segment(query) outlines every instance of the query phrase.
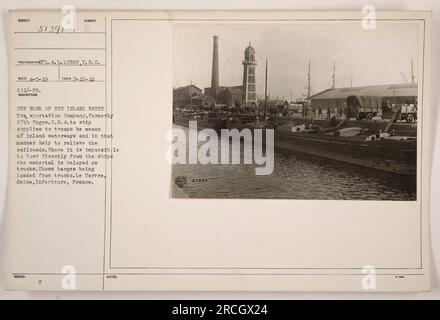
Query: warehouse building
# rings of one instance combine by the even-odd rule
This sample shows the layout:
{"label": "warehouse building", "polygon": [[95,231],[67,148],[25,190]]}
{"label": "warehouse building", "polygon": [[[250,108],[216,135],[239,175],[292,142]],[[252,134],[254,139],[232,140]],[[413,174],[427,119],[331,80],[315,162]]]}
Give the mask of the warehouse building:
{"label": "warehouse building", "polygon": [[386,101],[392,104],[417,104],[417,100],[418,88],[417,84],[393,84],[389,85],[381,85],[357,87],[338,88],[328,89],[311,96],[308,100],[313,112],[316,112],[319,108],[324,112],[330,109],[332,113],[337,110],[338,115],[346,112],[346,101],[349,96],[370,97],[377,97],[381,98],[381,101]]}
{"label": "warehouse building", "polygon": [[211,107],[212,105],[216,103],[216,99],[208,94],[203,93],[201,89],[196,86],[192,84],[174,89],[173,90],[173,108],[188,108],[195,107],[200,109],[205,108]]}

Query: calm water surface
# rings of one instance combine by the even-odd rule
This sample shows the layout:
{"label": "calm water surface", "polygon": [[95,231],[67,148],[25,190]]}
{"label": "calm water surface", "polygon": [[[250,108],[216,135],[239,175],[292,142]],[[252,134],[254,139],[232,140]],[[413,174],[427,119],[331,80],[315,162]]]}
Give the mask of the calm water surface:
{"label": "calm water surface", "polygon": [[[178,164],[173,166],[172,175],[173,183],[179,177],[185,177],[186,182],[181,188],[186,195],[191,198],[237,198],[260,199],[326,199],[363,200],[416,200],[416,183],[414,178],[396,175],[299,153],[281,153],[275,152],[275,162],[273,174],[265,176],[255,176],[255,165],[201,165]],[[182,129],[188,134],[188,129],[180,126],[174,127]]]}

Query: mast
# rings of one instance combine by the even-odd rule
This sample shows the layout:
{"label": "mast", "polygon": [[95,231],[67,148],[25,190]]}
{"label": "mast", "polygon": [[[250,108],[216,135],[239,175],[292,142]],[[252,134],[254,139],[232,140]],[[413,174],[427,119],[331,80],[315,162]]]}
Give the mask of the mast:
{"label": "mast", "polygon": [[266,57],[265,77],[265,92],[264,109],[264,117],[266,120],[267,112],[267,84],[268,68],[268,62]]}
{"label": "mast", "polygon": [[335,62],[333,63],[333,67],[332,82],[332,89],[336,88],[335,87]]}
{"label": "mast", "polygon": [[414,84],[415,77],[414,74],[414,68],[413,57],[411,57],[411,83]]}
{"label": "mast", "polygon": [[311,76],[310,72],[311,68],[310,58],[309,57],[308,72],[308,77],[307,94],[307,98],[309,98],[311,94]]}

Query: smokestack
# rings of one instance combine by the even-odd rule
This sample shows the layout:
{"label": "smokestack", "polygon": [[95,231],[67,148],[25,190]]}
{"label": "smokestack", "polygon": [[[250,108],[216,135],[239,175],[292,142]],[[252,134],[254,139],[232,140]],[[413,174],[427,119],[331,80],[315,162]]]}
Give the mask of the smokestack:
{"label": "smokestack", "polygon": [[217,94],[219,86],[219,72],[218,53],[218,36],[215,35],[213,38],[213,52],[212,71],[211,88],[215,89],[215,93]]}

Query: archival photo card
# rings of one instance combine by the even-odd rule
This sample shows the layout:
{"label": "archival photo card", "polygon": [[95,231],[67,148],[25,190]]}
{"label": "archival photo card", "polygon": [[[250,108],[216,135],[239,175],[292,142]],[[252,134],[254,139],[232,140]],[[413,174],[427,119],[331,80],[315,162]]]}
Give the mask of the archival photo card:
{"label": "archival photo card", "polygon": [[103,11],[16,10],[10,12],[9,55],[9,154],[5,286],[11,290],[39,290],[282,291],[425,291],[430,289],[429,183],[430,165],[431,15],[427,12],[349,12],[237,11],[233,12]]}
{"label": "archival photo card", "polygon": [[364,21],[340,20],[336,22],[323,20],[311,22],[219,23],[187,23],[174,25],[173,70],[173,128],[172,173],[173,197],[182,198],[312,199],[342,200],[387,200],[412,201],[417,200],[418,128],[422,124],[419,115],[423,108],[419,94],[422,90],[419,46],[421,39],[420,24],[415,22],[375,21],[374,25]]}

